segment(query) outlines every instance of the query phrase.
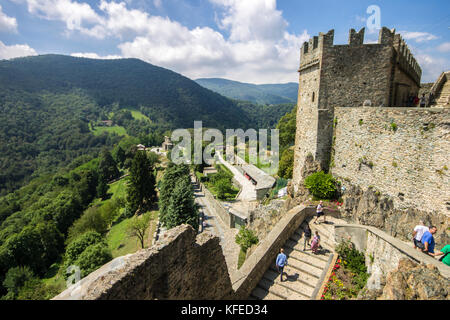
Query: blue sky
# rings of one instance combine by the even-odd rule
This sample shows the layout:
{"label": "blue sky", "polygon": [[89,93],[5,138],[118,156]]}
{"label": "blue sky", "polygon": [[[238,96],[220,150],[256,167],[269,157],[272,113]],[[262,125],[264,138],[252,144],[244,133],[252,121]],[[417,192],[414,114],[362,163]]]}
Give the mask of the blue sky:
{"label": "blue sky", "polygon": [[[430,1],[404,0],[377,1],[353,0],[340,1],[324,0],[309,1],[291,0],[0,0],[0,60],[29,55],[52,53],[107,59],[134,57],[179,72],[193,79],[203,77],[220,77],[244,82],[267,83],[297,82],[297,71],[301,44],[314,35],[335,28],[335,44],[343,44],[347,41],[349,29],[366,27],[372,13],[367,13],[368,6],[375,5],[380,9],[381,26],[392,28],[401,33],[423,69],[422,82],[434,82],[442,71],[450,69],[450,1],[434,0]],[[366,43],[377,40],[377,31],[366,30]]]}

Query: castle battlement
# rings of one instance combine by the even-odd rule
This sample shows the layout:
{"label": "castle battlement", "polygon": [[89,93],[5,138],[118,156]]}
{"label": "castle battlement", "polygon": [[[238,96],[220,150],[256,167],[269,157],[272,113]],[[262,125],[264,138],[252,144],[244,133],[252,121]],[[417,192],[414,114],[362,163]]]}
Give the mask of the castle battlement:
{"label": "castle battlement", "polygon": [[334,45],[334,30],[331,30],[326,33],[321,33],[317,36],[312,37],[309,41],[304,42],[301,49],[300,67],[299,71],[310,68],[312,66],[320,62],[324,50],[346,47],[350,48],[354,47],[363,48],[368,48],[375,46],[384,46],[394,48],[397,54],[395,58],[398,65],[401,69],[419,85],[422,71],[418,63],[411,53],[409,48],[403,39],[402,39],[400,34],[396,34],[395,29],[391,29],[384,27],[379,30],[378,42],[375,44],[364,44],[365,28],[363,28],[357,32],[354,28],[349,31],[348,45]]}

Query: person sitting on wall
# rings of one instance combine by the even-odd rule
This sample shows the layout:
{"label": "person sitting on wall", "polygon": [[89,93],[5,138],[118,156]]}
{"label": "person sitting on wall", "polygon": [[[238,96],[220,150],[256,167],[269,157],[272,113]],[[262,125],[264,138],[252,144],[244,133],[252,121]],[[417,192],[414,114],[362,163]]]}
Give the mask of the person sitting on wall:
{"label": "person sitting on wall", "polygon": [[435,257],[437,256],[444,255],[438,260],[449,266],[450,266],[450,245],[446,245],[445,247],[440,250],[441,251],[437,253],[436,252]]}
{"label": "person sitting on wall", "polygon": [[413,239],[414,249],[419,248],[420,250],[424,249],[424,246],[422,242],[421,241],[424,234],[424,233],[429,231],[429,227],[425,226],[422,220],[420,220],[419,224],[416,226],[415,227],[413,233]]}
{"label": "person sitting on wall", "polygon": [[429,231],[425,232],[422,238],[421,242],[423,243],[424,247],[423,252],[431,256],[436,256],[435,251],[434,253],[435,241],[433,236],[437,231],[437,227],[432,225],[429,229]]}

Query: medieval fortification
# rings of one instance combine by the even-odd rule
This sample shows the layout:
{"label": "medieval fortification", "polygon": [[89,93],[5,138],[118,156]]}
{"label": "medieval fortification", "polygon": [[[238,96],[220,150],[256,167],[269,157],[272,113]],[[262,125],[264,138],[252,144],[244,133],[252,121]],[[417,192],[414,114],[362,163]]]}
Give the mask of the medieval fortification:
{"label": "medieval fortification", "polygon": [[[364,29],[358,32],[351,29],[347,45],[334,45],[334,30],[319,35],[304,43],[301,49],[296,140],[293,178],[288,188],[289,197],[283,206],[272,206],[276,212],[268,214],[271,223],[262,223],[261,241],[237,273],[229,274],[219,239],[207,234],[199,234],[190,227],[181,226],[172,230],[153,247],[112,261],[54,299],[244,299],[248,297],[271,299],[315,299],[323,289],[322,284],[336,258],[331,247],[335,235],[351,236],[357,246],[366,252],[366,261],[376,266],[388,280],[383,293],[385,299],[406,298],[402,294],[391,294],[398,285],[389,280],[389,273],[407,264],[410,271],[417,267],[410,263],[431,264],[432,281],[421,269],[408,279],[414,282],[405,284],[405,292],[413,292],[415,287],[426,288],[418,293],[419,298],[447,299],[450,270],[440,262],[413,249],[410,244],[411,232],[420,220],[439,229],[435,236],[437,248],[449,243],[450,211],[450,142],[449,73],[444,72],[431,90],[436,94],[437,105],[425,108],[407,107],[409,96],[419,94],[422,70],[401,37],[392,30],[381,28],[378,43],[364,44]],[[302,240],[301,225],[314,215],[316,209],[304,203],[310,196],[303,183],[306,176],[321,170],[329,172],[341,183],[341,194],[344,204],[337,217],[345,220],[344,224],[324,231],[323,236],[329,233],[330,253],[327,257],[312,257],[295,249]],[[291,267],[298,271],[299,279],[282,285],[270,279],[274,260],[281,247],[290,243]],[[258,224],[250,222],[251,228]]]}

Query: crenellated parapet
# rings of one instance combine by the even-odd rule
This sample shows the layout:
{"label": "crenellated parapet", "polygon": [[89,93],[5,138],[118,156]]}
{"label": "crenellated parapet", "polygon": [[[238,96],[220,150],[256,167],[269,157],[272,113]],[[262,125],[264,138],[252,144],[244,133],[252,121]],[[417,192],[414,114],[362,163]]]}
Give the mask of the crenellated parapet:
{"label": "crenellated parapet", "polygon": [[400,34],[396,34],[394,41],[394,47],[397,53],[397,57],[396,61],[400,68],[402,69],[410,76],[415,80],[418,85],[420,85],[420,81],[422,73],[422,71],[418,63],[414,57],[406,43],[402,38]]}
{"label": "crenellated parapet", "polygon": [[308,42],[304,42],[301,49],[301,62],[299,71],[306,69],[310,67],[319,63],[323,52],[324,47],[328,47],[333,46],[334,36],[334,30],[330,30],[327,34],[321,33],[317,36],[312,37]]}

